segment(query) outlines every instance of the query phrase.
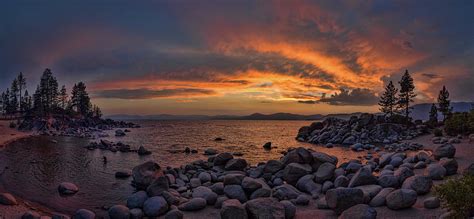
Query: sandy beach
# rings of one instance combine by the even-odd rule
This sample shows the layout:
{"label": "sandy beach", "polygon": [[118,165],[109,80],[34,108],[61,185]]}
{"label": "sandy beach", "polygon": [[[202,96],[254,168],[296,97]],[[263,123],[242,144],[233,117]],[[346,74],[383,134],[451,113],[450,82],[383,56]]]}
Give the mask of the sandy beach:
{"label": "sandy beach", "polygon": [[17,129],[13,129],[9,127],[10,121],[4,120],[0,120],[0,150],[4,147],[9,143],[15,141],[15,140],[27,137],[33,135],[33,132],[26,132],[18,131]]}

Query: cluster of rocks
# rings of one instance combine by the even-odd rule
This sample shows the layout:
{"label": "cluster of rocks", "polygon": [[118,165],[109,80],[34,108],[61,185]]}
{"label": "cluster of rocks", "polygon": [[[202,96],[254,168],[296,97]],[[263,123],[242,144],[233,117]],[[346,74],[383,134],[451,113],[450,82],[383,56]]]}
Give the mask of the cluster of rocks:
{"label": "cluster of rocks", "polygon": [[[121,121],[115,121],[110,119],[90,118],[83,118],[79,119],[61,115],[51,118],[45,119],[47,118],[26,117],[22,122],[19,127],[20,130],[35,130],[42,135],[51,136],[64,136],[86,138],[94,139],[98,137],[108,137],[108,134],[104,133],[104,131],[119,128],[140,128],[140,126],[133,123]],[[126,133],[122,130],[123,134]]]}
{"label": "cluster of rocks", "polygon": [[[133,184],[138,191],[130,196],[125,204],[112,206],[108,211],[110,218],[136,218],[164,216],[164,218],[183,218],[183,211],[197,211],[210,206],[220,209],[221,218],[293,218],[299,205],[307,205],[313,201],[319,209],[331,209],[342,218],[376,218],[377,212],[374,207],[385,206],[393,210],[409,208],[414,205],[420,195],[429,193],[434,180],[457,173],[457,163],[454,158],[455,150],[454,146],[447,144],[439,147],[431,154],[422,150],[409,157],[405,152],[385,152],[379,157],[371,159],[364,164],[358,160],[353,160],[338,165],[338,159],[334,156],[304,148],[289,149],[279,160],[270,160],[265,163],[260,163],[256,166],[250,166],[245,159],[236,158],[230,153],[220,153],[205,160],[199,160],[177,168],[168,167],[163,170],[156,162],[149,161],[133,168],[132,172]],[[423,201],[426,209],[438,208],[440,204],[438,198],[430,197]],[[425,173],[421,175],[416,175],[414,169],[426,168]]]}
{"label": "cluster of rocks", "polygon": [[352,145],[358,143],[366,144],[375,143],[382,143],[387,144],[401,141],[402,140],[410,140],[427,132],[427,127],[424,125],[414,125],[407,128],[405,124],[401,124],[390,122],[385,116],[364,113],[359,116],[360,117],[354,116],[347,120],[330,117],[321,122],[315,122],[310,125],[300,128],[296,139],[299,141],[317,144],[335,144]]}
{"label": "cluster of rocks", "polygon": [[432,142],[435,144],[447,144],[445,143],[453,144],[457,144],[461,143],[462,136],[460,135],[459,135],[455,137],[434,137],[432,138]]}
{"label": "cluster of rocks", "polygon": [[139,154],[140,155],[148,155],[152,153],[152,152],[148,150],[143,146],[141,146],[137,149],[131,149],[131,146],[127,144],[120,142],[115,143],[107,140],[102,139],[98,142],[90,142],[89,145],[88,145],[84,147],[90,150],[100,149],[103,150],[108,150],[112,152],[116,152],[118,151],[126,153],[127,152],[134,152]]}

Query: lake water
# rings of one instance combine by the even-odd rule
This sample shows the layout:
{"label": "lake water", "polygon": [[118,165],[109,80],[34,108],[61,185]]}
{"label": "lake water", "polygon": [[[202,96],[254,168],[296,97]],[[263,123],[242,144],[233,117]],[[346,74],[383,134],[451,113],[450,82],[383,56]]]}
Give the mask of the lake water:
{"label": "lake water", "polygon": [[[117,170],[130,170],[135,166],[148,160],[154,160],[163,167],[170,166],[177,166],[200,159],[208,159],[203,154],[205,148],[214,148],[221,152],[241,152],[244,158],[252,164],[282,157],[281,153],[291,147],[302,146],[337,156],[340,163],[366,154],[353,152],[343,147],[327,148],[320,146],[297,142],[295,137],[300,127],[312,123],[309,121],[138,121],[142,128],[134,129],[124,137],[113,137],[114,130],[110,130],[111,137],[105,138],[115,142],[121,141],[136,148],[142,145],[153,152],[152,155],[140,157],[135,153],[126,153],[97,150],[90,151],[84,148],[91,140],[68,137],[38,137],[23,139],[13,143],[0,152],[0,185],[5,189],[21,197],[47,206],[57,211],[72,214],[77,208],[87,208],[102,213],[101,206],[110,206],[116,204],[124,204],[127,197],[135,191],[130,184],[131,179],[115,179],[114,175]],[[81,189],[75,196],[63,197],[58,194],[57,187],[60,182],[74,182]],[[177,150],[182,151],[187,146],[200,152],[196,154],[170,153]],[[268,151],[263,149],[262,145],[269,141],[278,148]],[[108,158],[108,163],[104,164],[102,160],[103,155]],[[224,141],[213,141],[218,137],[225,139]],[[58,142],[53,144],[52,139]]]}

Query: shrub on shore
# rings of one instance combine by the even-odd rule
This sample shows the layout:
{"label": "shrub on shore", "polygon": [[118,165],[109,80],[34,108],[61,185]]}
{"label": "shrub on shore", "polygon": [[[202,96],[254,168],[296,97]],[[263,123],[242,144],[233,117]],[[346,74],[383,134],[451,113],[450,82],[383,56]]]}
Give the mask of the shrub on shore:
{"label": "shrub on shore", "polygon": [[441,129],[434,129],[434,133],[433,131],[434,135],[434,136],[438,137],[442,137],[443,135],[443,133]]}
{"label": "shrub on shore", "polygon": [[459,134],[467,134],[474,133],[474,110],[470,111],[472,112],[466,113],[468,112],[457,113],[451,114],[453,115],[446,119],[444,129],[447,134],[453,136]]}
{"label": "shrub on shore", "polygon": [[474,200],[474,176],[470,175],[465,175],[458,179],[452,179],[443,184],[441,184],[435,187],[435,193],[440,200],[442,201],[443,207],[447,208],[450,212],[450,216],[453,218],[466,218],[470,216],[473,212]]}

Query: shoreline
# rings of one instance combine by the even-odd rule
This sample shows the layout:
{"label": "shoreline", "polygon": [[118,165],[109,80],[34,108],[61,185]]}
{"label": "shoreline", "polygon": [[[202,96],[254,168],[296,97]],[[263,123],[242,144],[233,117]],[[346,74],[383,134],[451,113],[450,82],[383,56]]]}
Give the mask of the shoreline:
{"label": "shoreline", "polygon": [[31,131],[29,132],[18,131],[17,129],[11,128],[10,129],[9,125],[11,121],[6,120],[2,120],[1,122],[0,120],[0,150],[1,150],[11,143],[20,139],[27,138],[35,135],[35,133]]}
{"label": "shoreline", "polygon": [[[6,206],[0,205],[0,216],[3,216],[7,218],[21,218],[22,214],[30,210],[35,211],[43,215],[51,216],[55,211],[46,206],[15,196],[19,204],[15,206]],[[432,193],[422,196],[413,207],[413,208],[402,211],[396,211],[390,210],[385,207],[378,207],[376,208],[382,217],[390,218],[401,217],[432,216],[446,212],[441,208],[434,210],[427,210],[423,208],[422,200],[433,194]],[[473,145],[469,143],[464,138],[460,144],[454,144],[454,146],[460,150],[456,154],[456,158],[460,164],[459,167],[460,171],[464,169],[471,162],[470,157],[474,156],[474,151],[468,148]],[[313,207],[316,203],[312,200],[309,206],[298,206],[298,210],[295,218],[310,218],[317,215],[329,218],[336,217],[332,213],[332,211],[319,209]],[[202,218],[213,217],[219,215],[219,209],[208,207],[201,211],[193,212],[183,212],[185,217]],[[421,143],[426,146],[424,150],[432,150],[438,145],[431,143],[432,134],[424,135],[408,141]],[[0,150],[6,147],[10,144],[20,139],[36,136],[34,134],[21,132],[14,129],[11,129],[18,133],[22,133],[22,136],[16,136],[7,140],[0,139]],[[436,184],[444,183],[446,179],[441,181],[437,181]],[[5,192],[4,188],[0,187],[0,192]],[[5,128],[9,129],[7,125]]]}

